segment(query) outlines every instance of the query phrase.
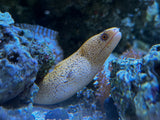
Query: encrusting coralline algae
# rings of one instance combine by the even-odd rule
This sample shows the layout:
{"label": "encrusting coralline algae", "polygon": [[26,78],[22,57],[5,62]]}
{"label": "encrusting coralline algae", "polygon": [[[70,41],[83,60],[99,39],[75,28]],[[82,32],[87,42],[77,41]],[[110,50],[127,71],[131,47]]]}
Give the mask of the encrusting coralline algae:
{"label": "encrusting coralline algae", "polygon": [[[38,63],[36,59],[32,58],[31,54],[28,51],[25,46],[22,45],[21,42],[19,35],[18,36],[19,32],[12,26],[14,22],[9,13],[0,13],[0,38],[0,80],[1,80],[0,84],[1,90],[0,99],[0,103],[6,102],[7,101],[15,97],[19,94],[24,90],[24,88],[28,87],[33,83],[36,78],[36,75],[38,71]],[[22,38],[26,41],[28,40],[26,38]]]}
{"label": "encrusting coralline algae", "polygon": [[28,88],[33,85],[36,78],[40,78],[44,76],[38,77],[42,74],[38,74],[43,72],[43,74],[47,72],[48,72],[49,68],[50,68],[60,61],[63,57],[61,48],[58,45],[57,40],[56,42],[57,32],[54,31],[46,28],[40,27],[42,26],[23,25],[26,27],[18,27],[14,25],[14,21],[10,15],[9,13],[1,13],[0,11],[0,88],[1,92],[0,97],[0,103],[3,103],[15,97]]}
{"label": "encrusting coralline algae", "polygon": [[144,120],[158,120],[160,117],[160,113],[159,115],[160,109],[160,58],[160,44],[159,44],[152,46],[152,47],[147,55],[140,59],[129,58],[123,59],[119,58],[119,59],[113,61],[112,64],[113,69],[111,73],[111,79],[110,81],[112,86],[111,91],[111,95],[120,112],[120,115],[123,120],[133,119]]}

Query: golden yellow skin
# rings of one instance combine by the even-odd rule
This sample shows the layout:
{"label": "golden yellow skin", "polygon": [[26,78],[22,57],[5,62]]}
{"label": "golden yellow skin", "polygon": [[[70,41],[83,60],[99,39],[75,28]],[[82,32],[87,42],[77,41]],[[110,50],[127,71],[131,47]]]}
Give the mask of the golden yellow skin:
{"label": "golden yellow skin", "polygon": [[47,74],[44,78],[39,84],[39,91],[37,95],[35,96],[34,101],[37,104],[42,104],[46,105],[58,103],[67,99],[74,95],[75,93],[84,87],[91,82],[96,73],[100,70],[104,63],[107,58],[113,50],[117,45],[121,38],[121,33],[118,28],[114,27],[114,28],[107,29],[100,33],[90,38],[74,53],[70,56],[64,60],[57,64],[53,71]]}

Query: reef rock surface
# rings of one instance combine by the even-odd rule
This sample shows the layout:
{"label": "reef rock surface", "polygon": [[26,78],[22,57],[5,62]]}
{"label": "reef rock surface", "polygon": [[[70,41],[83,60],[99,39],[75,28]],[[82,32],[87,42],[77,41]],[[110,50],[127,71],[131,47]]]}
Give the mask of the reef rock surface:
{"label": "reef rock surface", "polygon": [[59,47],[57,42],[56,40],[57,32],[54,31],[40,26],[25,25],[21,26],[21,28],[14,25],[14,21],[10,15],[9,13],[1,13],[0,11],[0,102],[1,104],[15,97],[25,90],[30,89],[37,77],[37,79],[43,78],[44,74],[42,75],[39,73],[45,73],[49,71],[49,68],[59,62],[62,58],[63,57],[61,48]]}
{"label": "reef rock surface", "polygon": [[111,81],[110,79],[111,85],[111,93],[112,97],[120,112],[120,117],[121,115],[122,120],[129,120],[127,119],[133,120],[137,119],[138,120],[159,120],[160,116],[160,68],[160,44],[159,44],[152,46],[152,47],[148,53],[143,58],[139,59],[130,58],[122,59],[120,58],[112,62],[113,69],[111,73]]}

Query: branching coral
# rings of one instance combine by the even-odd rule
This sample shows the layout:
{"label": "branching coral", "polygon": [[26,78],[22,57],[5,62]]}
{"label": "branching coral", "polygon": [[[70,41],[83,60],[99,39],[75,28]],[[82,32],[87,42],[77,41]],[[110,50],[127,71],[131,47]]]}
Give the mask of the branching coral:
{"label": "branching coral", "polygon": [[123,53],[120,57],[123,59],[132,58],[139,59],[145,54],[141,52],[132,48],[130,49],[125,52],[123,52]]}
{"label": "branching coral", "polygon": [[103,70],[101,71],[96,75],[98,76],[96,80],[98,82],[96,94],[96,97],[98,101],[101,105],[102,109],[104,104],[105,99],[109,97],[110,93],[110,89],[111,85],[110,86],[109,78],[107,78]]}

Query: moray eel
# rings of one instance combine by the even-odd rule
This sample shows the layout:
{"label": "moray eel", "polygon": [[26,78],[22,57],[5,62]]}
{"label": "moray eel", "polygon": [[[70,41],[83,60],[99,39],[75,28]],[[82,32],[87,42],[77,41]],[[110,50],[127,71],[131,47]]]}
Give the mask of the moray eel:
{"label": "moray eel", "polygon": [[75,94],[78,91],[90,83],[96,74],[102,67],[104,63],[107,58],[117,45],[121,38],[121,33],[118,28],[114,27],[105,30],[102,32],[88,39],[76,52],[56,65],[53,71],[47,74],[44,78],[39,84],[39,90],[37,94],[34,99],[34,102],[37,104],[49,105],[61,102],[69,98]]}

